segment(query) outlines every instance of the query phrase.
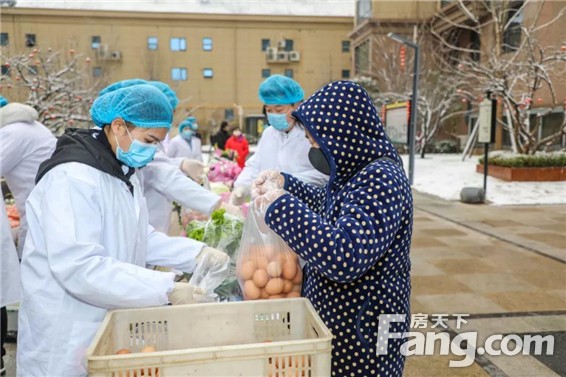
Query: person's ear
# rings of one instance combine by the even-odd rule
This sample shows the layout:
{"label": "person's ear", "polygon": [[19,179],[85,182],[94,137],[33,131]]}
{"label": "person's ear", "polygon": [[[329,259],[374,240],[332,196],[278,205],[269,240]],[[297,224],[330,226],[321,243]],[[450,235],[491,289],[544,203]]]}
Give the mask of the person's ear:
{"label": "person's ear", "polygon": [[110,126],[115,135],[119,136],[123,136],[123,135],[126,131],[126,125],[123,119],[121,118],[117,118],[112,121],[112,122]]}

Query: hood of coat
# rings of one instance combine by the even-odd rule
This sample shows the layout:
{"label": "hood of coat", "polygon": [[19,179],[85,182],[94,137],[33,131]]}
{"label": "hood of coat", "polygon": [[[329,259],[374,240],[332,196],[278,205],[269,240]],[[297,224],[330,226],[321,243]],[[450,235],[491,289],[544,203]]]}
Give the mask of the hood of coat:
{"label": "hood of coat", "polygon": [[330,185],[344,183],[370,163],[381,158],[389,158],[401,164],[400,157],[385,133],[375,105],[365,90],[355,83],[348,81],[336,81],[328,84],[315,93],[295,111],[291,114],[302,123],[320,146],[324,155],[329,162],[331,168]]}
{"label": "hood of coat", "polygon": [[24,104],[18,103],[9,103],[0,109],[0,128],[5,126],[11,124],[19,122],[32,123],[38,119],[38,112],[32,107]]}
{"label": "hood of coat", "polygon": [[102,129],[78,129],[70,128],[58,139],[54,153],[50,158],[42,163],[39,167],[36,179],[36,184],[48,171],[61,164],[71,162],[79,162],[90,166],[119,179],[126,183],[133,193],[133,187],[128,178],[136,171],[130,167],[126,174],[122,169],[122,165],[116,158]]}

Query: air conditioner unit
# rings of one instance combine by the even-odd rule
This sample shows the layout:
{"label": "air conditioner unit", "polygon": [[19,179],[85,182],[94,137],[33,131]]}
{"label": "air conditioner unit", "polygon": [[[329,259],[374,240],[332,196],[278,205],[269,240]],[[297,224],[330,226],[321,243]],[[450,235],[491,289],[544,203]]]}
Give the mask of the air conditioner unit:
{"label": "air conditioner unit", "polygon": [[268,47],[266,50],[266,58],[267,62],[276,62],[278,57],[278,52],[277,48],[273,47]]}
{"label": "air conditioner unit", "polygon": [[286,47],[286,40],[282,40],[277,43],[278,48],[283,49]]}
{"label": "air conditioner unit", "polygon": [[289,53],[284,51],[279,51],[277,54],[277,61],[280,62],[284,62],[289,61]]}
{"label": "air conditioner unit", "polygon": [[108,44],[100,44],[97,49],[97,58],[101,60],[106,60],[110,59],[111,55],[111,53]]}
{"label": "air conditioner unit", "polygon": [[122,56],[121,51],[112,51],[110,54],[110,60],[118,61],[122,59]]}
{"label": "air conditioner unit", "polygon": [[290,51],[289,54],[289,61],[293,62],[297,62],[300,61],[300,52],[298,51]]}

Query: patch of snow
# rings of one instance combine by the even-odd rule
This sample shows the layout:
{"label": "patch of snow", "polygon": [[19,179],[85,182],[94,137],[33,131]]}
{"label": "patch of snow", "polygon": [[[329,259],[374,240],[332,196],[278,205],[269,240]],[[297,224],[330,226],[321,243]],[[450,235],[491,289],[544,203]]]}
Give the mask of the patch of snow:
{"label": "patch of snow", "polygon": [[[463,162],[460,154],[428,154],[424,160],[417,155],[415,159],[414,183],[413,188],[418,191],[440,197],[447,200],[456,201],[460,200],[460,190],[465,187],[483,187],[483,174],[475,172],[478,157],[466,158]],[[566,182],[509,182],[487,176],[487,200],[495,205],[558,204],[566,204]],[[408,155],[402,156],[405,170],[408,174]]]}
{"label": "patch of snow", "polygon": [[129,11],[157,12],[194,13],[219,14],[240,14],[273,15],[285,16],[289,15],[298,16],[336,16],[353,17],[355,13],[355,0],[349,0],[118,0],[99,0],[95,1],[89,0],[18,0],[16,7],[21,8],[36,8],[94,10]]}

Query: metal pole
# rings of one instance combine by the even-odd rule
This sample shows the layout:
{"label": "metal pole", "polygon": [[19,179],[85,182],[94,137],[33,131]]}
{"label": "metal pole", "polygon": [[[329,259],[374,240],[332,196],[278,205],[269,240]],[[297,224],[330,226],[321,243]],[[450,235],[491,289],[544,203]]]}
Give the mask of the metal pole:
{"label": "metal pole", "polygon": [[409,138],[409,182],[412,187],[414,180],[415,151],[415,142],[417,111],[418,92],[419,70],[419,46],[414,44],[407,44],[414,49],[414,55],[413,88],[410,119]]}
{"label": "metal pole", "polygon": [[484,195],[486,195],[487,184],[488,166],[488,157],[489,147],[489,143],[484,143],[484,179],[483,183]]}

